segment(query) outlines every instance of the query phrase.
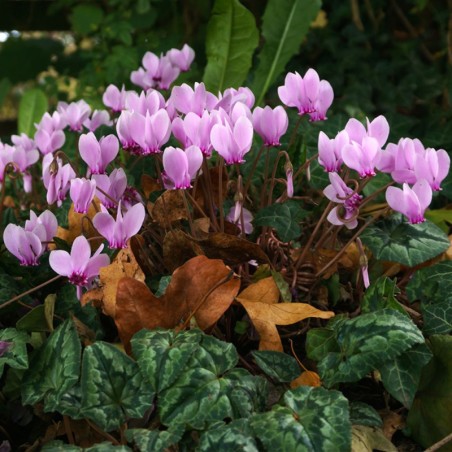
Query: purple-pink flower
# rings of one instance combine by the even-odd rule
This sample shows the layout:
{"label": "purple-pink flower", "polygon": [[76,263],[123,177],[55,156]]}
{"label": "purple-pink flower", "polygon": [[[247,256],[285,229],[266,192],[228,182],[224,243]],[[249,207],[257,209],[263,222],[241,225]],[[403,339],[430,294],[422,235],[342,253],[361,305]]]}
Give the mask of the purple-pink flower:
{"label": "purple-pink flower", "polygon": [[108,165],[115,159],[119,151],[119,142],[115,135],[111,134],[103,137],[98,141],[93,133],[89,132],[88,134],[81,134],[79,141],[79,150],[81,158],[88,164],[90,174],[104,174]]}
{"label": "purple-pink flower", "polygon": [[125,108],[125,104],[127,92],[123,84],[121,91],[114,84],[110,84],[105,91],[102,98],[104,105],[112,109],[112,111],[117,113],[121,111]]}
{"label": "purple-pink flower", "polygon": [[195,53],[193,49],[189,46],[186,43],[181,50],[176,49],[172,49],[167,52],[167,55],[172,65],[178,67],[180,71],[185,72],[189,70],[190,66],[193,61],[195,57]]}
{"label": "purple-pink flower", "polygon": [[123,217],[121,210],[121,203],[118,204],[116,219],[114,218],[105,210],[96,214],[93,220],[93,224],[100,234],[107,239],[109,243],[109,247],[114,249],[127,247],[127,241],[141,229],[145,216],[145,211],[144,206],[140,203],[129,208]]}
{"label": "purple-pink flower", "polygon": [[342,148],[342,158],[344,162],[348,167],[357,171],[361,178],[375,176],[375,168],[379,162],[380,154],[380,147],[376,138],[366,136],[363,139],[361,144],[355,141],[353,141]]}
{"label": "purple-pink flower", "polygon": [[441,149],[437,151],[432,148],[427,148],[425,151],[420,153],[415,163],[415,173],[417,180],[424,179],[427,181],[433,191],[437,191],[441,190],[440,186],[441,182],[445,179],[448,174],[450,166],[450,158],[448,154],[445,150]]}
{"label": "purple-pink flower", "polygon": [[6,226],[3,235],[4,243],[9,252],[19,259],[20,265],[25,266],[33,265],[34,266],[39,264],[39,257],[44,253],[45,249],[41,242],[45,240],[45,232],[44,227],[35,228],[34,232],[25,230],[25,229],[17,225],[11,223]]}
{"label": "purple-pink flower", "polygon": [[90,204],[93,200],[95,195],[96,189],[96,184],[95,180],[91,180],[83,178],[75,178],[70,181],[70,196],[73,203],[75,212],[84,214],[87,213]]}
{"label": "purple-pink flower", "polygon": [[432,199],[432,190],[429,184],[424,178],[416,182],[411,189],[405,182],[403,185],[403,189],[392,187],[388,187],[386,194],[386,199],[389,205],[392,209],[401,213],[406,216],[411,224],[417,224],[425,221],[424,215],[425,211],[430,204]]}
{"label": "purple-pink flower", "polygon": [[273,109],[268,106],[262,108],[257,106],[252,113],[252,121],[254,129],[258,135],[262,138],[265,146],[280,146],[280,137],[286,133],[288,126],[288,118],[287,114],[282,106],[278,106]]}
{"label": "purple-pink flower", "polygon": [[359,208],[362,198],[362,196],[353,191],[350,187],[348,187],[338,174],[334,172],[330,172],[329,177],[331,184],[326,187],[323,192],[326,197],[331,201],[340,204],[332,209],[327,218],[330,223],[340,226],[344,225],[349,229],[354,229],[358,224],[357,217],[359,212]]}
{"label": "purple-pink flower", "polygon": [[35,233],[40,238],[42,242],[47,242],[51,241],[57,232],[58,224],[57,220],[54,214],[49,210],[44,211],[38,216],[30,209],[30,219],[26,220],[24,230]]}
{"label": "purple-pink flower", "polygon": [[318,158],[319,164],[328,172],[335,172],[339,171],[343,162],[342,155],[342,150],[346,145],[350,143],[349,137],[346,131],[344,130],[337,134],[335,138],[331,139],[322,131],[319,133],[318,144],[319,157]]}
{"label": "purple-pink flower", "polygon": [[81,131],[85,120],[89,118],[91,111],[91,107],[83,100],[79,100],[79,101],[68,104],[65,102],[59,102],[57,108],[58,111],[63,119],[69,126],[72,131]]}
{"label": "purple-pink flower", "polygon": [[67,277],[71,283],[77,286],[77,294],[80,299],[81,293],[81,288],[89,285],[92,280],[99,275],[100,268],[109,265],[110,259],[108,255],[104,254],[100,254],[105,245],[100,245],[96,252],[91,257],[91,249],[88,240],[83,236],[79,236],[73,242],[70,255],[67,251],[61,250],[56,250],[51,252],[49,258],[50,267],[58,274]]}
{"label": "purple-pink flower", "polygon": [[195,177],[197,172],[201,166],[203,159],[202,151],[196,146],[190,146],[184,152],[181,148],[167,147],[163,153],[163,165],[167,187],[173,189],[186,189],[191,187],[191,180]]}
{"label": "purple-pink flower", "polygon": [[50,205],[56,202],[59,207],[64,200],[70,188],[70,181],[77,176],[69,163],[63,165],[61,159],[59,158],[54,159],[52,155],[48,153],[43,160],[43,181],[44,185],[47,190],[47,194],[46,198],[49,205]]}
{"label": "purple-pink flower", "polygon": [[122,198],[127,187],[127,178],[123,168],[118,168],[113,170],[110,175],[102,174],[92,176],[92,179],[96,181],[97,192],[96,194],[102,205],[108,208],[115,208],[120,200]]}
{"label": "purple-pink flower", "polygon": [[109,113],[105,110],[94,110],[93,114],[92,114],[91,118],[87,118],[83,123],[84,127],[85,127],[91,132],[93,132],[103,125],[110,126],[112,125],[112,121],[110,119]]}

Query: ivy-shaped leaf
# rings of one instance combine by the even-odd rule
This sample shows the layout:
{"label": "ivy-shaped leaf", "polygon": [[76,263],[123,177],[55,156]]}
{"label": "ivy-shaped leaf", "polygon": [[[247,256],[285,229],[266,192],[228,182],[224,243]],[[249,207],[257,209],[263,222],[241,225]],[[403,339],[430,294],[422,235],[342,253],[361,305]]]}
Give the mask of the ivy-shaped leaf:
{"label": "ivy-shaped leaf", "polygon": [[24,332],[18,331],[13,328],[7,328],[0,331],[0,343],[3,342],[2,352],[0,355],[0,377],[2,376],[5,364],[6,364],[15,369],[28,369],[28,358],[26,345],[29,340],[29,336]]}
{"label": "ivy-shaped leaf", "polygon": [[258,452],[259,448],[258,447],[252,431],[248,424],[248,420],[240,419],[226,424],[210,426],[209,430],[208,430],[202,434],[197,450],[200,452],[216,452],[219,450],[226,452],[235,452],[239,450],[246,452]]}
{"label": "ivy-shaped leaf", "polygon": [[315,18],[320,8],[321,1],[317,0],[270,0],[267,4],[263,17],[262,32],[265,42],[259,54],[259,61],[251,88],[257,97],[256,106],[261,103],[267,91],[281,73],[292,56],[298,52],[301,44],[305,37],[311,23]]}
{"label": "ivy-shaped leaf", "polygon": [[276,351],[263,350],[261,351],[253,351],[252,354],[257,364],[264,372],[267,375],[275,381],[279,383],[292,381],[300,375],[300,368],[296,360],[292,356]]}
{"label": "ivy-shaped leaf", "polygon": [[290,200],[284,203],[276,203],[270,206],[264,208],[258,211],[253,221],[255,226],[269,226],[275,229],[280,239],[285,242],[297,239],[301,234],[301,229],[298,223],[306,216],[306,212],[300,209],[299,203],[292,200]]}
{"label": "ivy-shaped leaf", "polygon": [[406,312],[397,300],[395,295],[401,292],[394,281],[386,277],[382,277],[374,281],[365,292],[361,306],[361,311],[364,313],[372,312],[383,309],[393,309],[400,312],[405,315],[409,315]]}
{"label": "ivy-shaped leaf", "polygon": [[394,360],[385,362],[379,369],[383,384],[388,392],[396,399],[402,403],[405,407],[410,408],[419,384],[422,368],[432,359],[432,354],[426,344],[415,344],[413,347],[397,357]]}
{"label": "ivy-shaped leaf", "polygon": [[431,222],[427,221],[423,223],[415,225],[410,224],[400,215],[393,215],[392,217],[384,219],[376,223],[365,230],[361,236],[363,243],[369,247],[376,259],[397,262],[412,267],[422,263],[437,256],[448,249],[450,245],[447,235]]}
{"label": "ivy-shaped leaf", "polygon": [[254,411],[258,411],[264,408],[267,390],[265,379],[254,377],[244,369],[234,368],[238,361],[238,355],[233,345],[221,341],[210,336],[203,335],[199,346],[188,361],[184,370],[169,388],[162,391],[159,396],[159,412],[161,420],[164,425],[173,425],[179,423],[186,423],[197,429],[204,428],[206,421],[220,421],[226,418],[233,418],[248,416]]}
{"label": "ivy-shaped leaf", "polygon": [[378,412],[371,406],[365,403],[361,402],[351,402],[350,405],[350,420],[353,425],[361,425],[373,427],[383,427],[383,422]]}
{"label": "ivy-shaped leaf", "polygon": [[129,442],[133,442],[138,448],[138,450],[143,451],[162,452],[166,451],[179,442],[183,435],[185,430],[184,426],[180,424],[176,424],[171,426],[166,430],[130,429],[126,431],[126,438]]}
{"label": "ivy-shaped leaf", "polygon": [[269,412],[253,416],[249,422],[256,436],[263,444],[266,450],[284,450],[313,452],[336,451],[349,451],[351,444],[351,424],[349,418],[349,408],[347,399],[338,391],[334,391],[321,388],[314,388],[304,386],[286,392],[283,399],[284,406],[276,406]]}
{"label": "ivy-shaped leaf", "polygon": [[201,330],[192,330],[185,332],[178,333],[173,330],[142,330],[136,334],[131,341],[133,353],[144,376],[151,384],[154,391],[158,393],[171,386],[183,371],[188,361],[197,349],[201,340]]}
{"label": "ivy-shaped leaf", "polygon": [[[412,321],[404,315],[394,310],[387,309],[372,313],[368,313],[347,321],[333,322],[331,327],[334,332],[335,341],[337,345],[322,348],[318,344],[315,350],[324,352],[326,354],[316,353],[316,359],[320,358],[318,365],[319,374],[325,386],[329,387],[340,382],[350,382],[357,381],[371,371],[377,369],[386,362],[394,358],[407,350],[415,344],[424,343],[424,339],[420,331]],[[315,328],[307,334],[307,345],[308,357],[313,358],[310,354],[312,347],[309,343],[312,335],[316,337]],[[326,338],[331,342],[331,336]]]}
{"label": "ivy-shaped leaf", "polygon": [[34,353],[31,359],[29,369],[24,377],[22,385],[22,400],[23,404],[34,404],[44,399],[44,410],[48,412],[58,410],[59,401],[64,393],[77,383],[80,374],[81,346],[74,324],[72,320],[65,320],[49,337],[42,347]]}
{"label": "ivy-shaped leaf", "polygon": [[81,383],[82,395],[82,414],[90,419],[106,431],[110,431],[116,429],[129,418],[139,418],[143,416],[146,410],[150,408],[153,402],[154,394],[149,386],[142,376],[137,363],[113,345],[99,341],[88,347],[84,351]]}
{"label": "ivy-shaped leaf", "polygon": [[253,15],[237,0],[216,0],[212,12],[207,28],[206,45],[207,64],[203,79],[207,89],[212,92],[217,93],[229,87],[238,88],[246,78],[250,67],[253,53],[258,43],[258,32]]}
{"label": "ivy-shaped leaf", "polygon": [[433,304],[422,304],[422,311],[424,323],[423,326],[423,332],[428,336],[435,334],[449,334],[452,330],[452,297],[451,297],[439,303]]}

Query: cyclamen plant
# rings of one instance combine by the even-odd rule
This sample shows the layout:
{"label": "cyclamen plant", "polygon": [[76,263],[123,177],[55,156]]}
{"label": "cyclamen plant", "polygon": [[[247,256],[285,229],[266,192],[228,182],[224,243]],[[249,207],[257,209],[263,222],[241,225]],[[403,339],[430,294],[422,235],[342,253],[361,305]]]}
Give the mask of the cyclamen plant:
{"label": "cyclamen plant", "polygon": [[[125,264],[113,291],[116,305],[112,311],[103,292],[102,311],[113,318],[124,347],[130,353],[131,337],[145,326],[186,329],[212,292],[202,293],[174,325],[160,312],[176,301],[162,298],[158,304],[143,282],[146,277],[180,277],[191,257],[209,256],[212,268],[219,258],[232,267],[218,283],[237,287],[224,309],[215,304],[215,320],[208,322],[201,316],[195,319],[199,327],[209,332],[234,301],[243,305],[261,338],[261,347],[280,352],[283,347],[275,325],[291,325],[285,318],[273,326],[278,340],[269,340],[259,325],[265,324],[248,305],[245,291],[263,276],[278,275],[278,291],[297,308],[299,298],[315,304],[316,291],[332,267],[353,247],[359,257],[348,277],[361,297],[373,279],[364,234],[373,222],[386,217],[391,209],[404,215],[408,223],[421,228],[428,207],[449,171],[450,159],[446,151],[425,147],[418,139],[400,138],[397,144],[388,142],[391,127],[383,115],[367,120],[365,125],[353,117],[334,137],[320,130],[316,149],[309,149],[305,159],[299,159],[293,151],[301,122],[307,117],[306,126],[316,130],[313,124],[325,121],[334,96],[332,86],[311,68],[303,75],[290,72],[277,92],[282,105],[259,107],[248,87],[229,88],[219,93],[210,93],[203,84],[172,86],[181,71],[188,71],[195,54],[187,44],[181,50],[173,49],[160,57],[148,51],[142,59],[142,66],[131,74],[131,81],[144,91],[129,90],[109,85],[102,96],[108,110],[93,110],[84,100],[58,104],[56,112],[46,112],[36,126],[35,137],[13,136],[10,144],[0,143],[0,180],[4,205],[8,178],[21,178],[26,195],[20,205],[33,208],[24,226],[8,223],[3,234],[4,245],[22,266],[43,266],[47,252],[50,269],[76,287],[77,296],[84,304],[97,299],[107,282],[101,273],[110,263],[139,261],[141,274],[133,284]],[[55,213],[65,203],[71,203],[79,232],[73,237],[61,233]],[[325,184],[320,191],[310,187],[310,170],[315,164],[323,168]],[[353,377],[333,374],[319,363],[319,370],[327,388]],[[89,354],[101,349],[110,357],[118,352],[97,344],[85,350],[84,366],[89,369]],[[335,314],[319,304],[319,309],[306,305],[313,311],[301,317],[328,318]],[[62,150],[70,133],[76,136],[76,157],[71,158]],[[86,404],[87,417],[107,431],[117,421],[98,420]],[[389,182],[369,193],[369,183],[380,174],[387,174]],[[365,209],[384,191],[386,201],[377,211]],[[139,340],[132,339],[133,356],[141,360]],[[128,407],[127,419],[142,416],[149,403],[139,413]],[[10,342],[0,340],[0,355],[9,351]],[[209,350],[209,339],[197,339],[199,347]],[[296,109],[297,123],[290,126],[291,109]],[[46,189],[46,203],[36,198],[43,192],[41,185]],[[144,168],[140,182],[135,178],[137,168]],[[47,203],[49,208],[38,215],[35,210]],[[136,306],[148,296],[147,308]],[[181,288],[167,291],[176,298]],[[140,309],[155,309],[146,317]],[[341,329],[341,319],[330,328]],[[331,259],[320,263],[322,253]],[[220,420],[233,416],[227,412]],[[5,307],[21,297],[14,297]],[[66,322],[61,328],[71,329]]]}

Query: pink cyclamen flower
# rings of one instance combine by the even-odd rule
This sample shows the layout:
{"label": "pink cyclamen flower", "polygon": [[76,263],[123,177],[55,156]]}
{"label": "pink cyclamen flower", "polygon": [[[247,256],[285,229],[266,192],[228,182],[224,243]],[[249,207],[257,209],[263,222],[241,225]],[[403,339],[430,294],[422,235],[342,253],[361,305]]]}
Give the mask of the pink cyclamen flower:
{"label": "pink cyclamen flower", "polygon": [[203,159],[202,151],[196,146],[191,146],[184,151],[180,148],[168,147],[163,151],[163,165],[165,176],[168,180],[168,184],[167,188],[176,189],[185,189],[191,187],[191,181],[195,176],[201,166]]}
{"label": "pink cyclamen flower", "polygon": [[376,176],[375,170],[380,158],[380,147],[377,140],[374,137],[363,137],[362,144],[360,144],[354,141],[350,144],[345,145],[342,150],[342,158],[345,164],[350,168],[356,170],[361,178]]}
{"label": "pink cyclamen flower", "polygon": [[122,198],[127,187],[127,178],[123,168],[118,168],[113,170],[110,175],[102,174],[92,176],[92,179],[96,181],[96,186],[98,189],[96,194],[102,205],[107,208],[115,208],[120,200]]}
{"label": "pink cyclamen flower", "polygon": [[74,206],[74,212],[86,214],[90,204],[93,200],[95,195],[96,189],[96,184],[95,180],[91,180],[83,178],[75,178],[70,181],[70,197],[73,202]]}
{"label": "pink cyclamen flower", "polygon": [[125,104],[126,98],[127,93],[123,84],[121,91],[114,84],[110,84],[105,91],[102,98],[104,105],[112,109],[112,111],[117,113],[121,111],[125,108]]}
{"label": "pink cyclamen flower", "polygon": [[424,179],[428,182],[433,191],[437,191],[441,190],[440,186],[441,182],[445,179],[449,171],[450,165],[450,158],[448,154],[445,150],[441,149],[437,151],[432,148],[427,148],[426,150],[418,155],[415,165],[415,173],[417,180]]}
{"label": "pink cyclamen flower", "polygon": [[112,125],[112,121],[110,119],[109,113],[105,110],[94,110],[93,114],[92,114],[91,118],[87,118],[83,123],[84,127],[85,127],[91,132],[93,132],[103,125],[110,126]]}
{"label": "pink cyclamen flower", "polygon": [[252,120],[254,129],[264,142],[264,146],[280,146],[280,137],[286,133],[288,126],[288,118],[287,114],[282,106],[278,106],[273,109],[267,106],[263,108],[259,107],[255,108],[252,115]]}
{"label": "pink cyclamen flower", "polygon": [[43,181],[44,185],[47,190],[47,196],[46,194],[47,203],[50,205],[56,202],[59,207],[64,200],[70,188],[70,181],[76,177],[75,173],[70,164],[63,165],[61,158],[54,159],[52,155],[48,153],[43,160]]}
{"label": "pink cyclamen flower", "polygon": [[351,141],[360,144],[362,144],[364,137],[371,137],[376,139],[380,148],[385,145],[388,138],[390,129],[388,122],[384,116],[380,115],[370,122],[368,118],[366,118],[367,128],[359,121],[352,117],[347,123],[345,127]]}
{"label": "pink cyclamen flower", "polygon": [[111,134],[101,138],[99,142],[93,133],[89,132],[88,134],[81,134],[79,141],[79,151],[82,158],[88,166],[91,174],[101,174],[105,173],[107,167],[116,157],[119,151],[119,142],[115,135]]}
{"label": "pink cyclamen flower", "polygon": [[125,105],[126,109],[130,111],[134,111],[144,116],[148,113],[151,115],[155,114],[159,110],[165,108],[165,100],[162,95],[162,94],[155,90],[150,90],[147,92],[142,92],[138,95],[135,91],[129,91],[126,96]]}
{"label": "pink cyclamen flower", "polygon": [[84,121],[89,118],[91,112],[91,108],[83,99],[69,104],[65,102],[59,102],[57,108],[64,121],[67,123],[72,131],[81,132]]}
{"label": "pink cyclamen flower", "polygon": [[30,219],[25,221],[25,231],[33,232],[40,237],[43,242],[47,242],[51,241],[57,232],[58,224],[57,220],[55,216],[50,210],[46,210],[38,216],[30,209]]}
{"label": "pink cyclamen flower", "polygon": [[176,110],[183,114],[187,114],[191,111],[201,117],[207,106],[207,101],[208,95],[204,83],[195,83],[193,90],[189,85],[185,84],[173,87],[170,99],[172,104]]}
{"label": "pink cyclamen flower", "polygon": [[190,66],[193,61],[195,57],[195,53],[193,49],[189,46],[186,43],[181,50],[176,49],[172,49],[167,52],[167,55],[172,65],[177,67],[180,71],[185,72],[189,70]]}
{"label": "pink cyclamen flower", "polygon": [[[356,193],[349,187],[345,183],[337,173],[330,172],[329,177],[331,184],[326,187],[323,192],[329,200],[342,205],[333,208],[327,218],[330,223],[340,226],[344,225],[349,229],[354,229],[358,224],[357,217],[359,212],[359,208],[362,198],[362,196]],[[343,214],[341,214],[341,210],[343,210]]]}
{"label": "pink cyclamen flower", "polygon": [[243,158],[246,153],[250,151],[253,138],[253,127],[251,121],[242,115],[232,127],[229,123],[214,125],[211,132],[211,141],[214,148],[225,160],[227,164],[241,163],[245,162]]}
{"label": "pink cyclamen flower", "polygon": [[12,135],[11,138],[12,143],[16,146],[18,146],[22,147],[25,151],[29,151],[36,150],[37,148],[35,143],[34,140],[29,137],[24,133],[19,134],[21,135]]}
{"label": "pink cyclamen flower", "polygon": [[253,216],[251,212],[247,209],[240,206],[239,209],[236,202],[236,205],[232,206],[229,212],[225,218],[228,222],[235,224],[242,232],[242,227],[241,218],[243,213],[243,228],[245,234],[251,234],[253,230],[252,219],[253,221]]}
{"label": "pink cyclamen flower", "polygon": [[349,137],[346,131],[344,130],[339,132],[334,139],[329,139],[327,135],[322,131],[319,133],[318,144],[319,157],[318,158],[319,164],[328,172],[335,172],[339,171],[343,162],[342,155],[342,150],[346,145],[350,143]]}
{"label": "pink cyclamen flower", "polygon": [[39,258],[43,253],[45,249],[41,242],[45,240],[45,232],[44,227],[35,228],[35,232],[27,231],[21,227],[10,223],[6,227],[3,234],[3,238],[5,246],[11,254],[18,258],[21,266],[34,266],[39,264]]}
{"label": "pink cyclamen flower", "polygon": [[102,236],[106,238],[109,243],[109,247],[114,249],[127,247],[127,241],[141,229],[145,216],[145,210],[142,204],[136,204],[129,209],[127,211],[123,216],[121,212],[121,203],[118,204],[116,219],[111,216],[104,208],[102,212],[97,213],[93,219],[94,226]]}
{"label": "pink cyclamen flower", "polygon": [[289,107],[296,107],[300,115],[309,114],[312,121],[322,120],[326,119],[326,111],[331,106],[334,96],[333,90],[329,82],[320,79],[318,73],[313,69],[309,69],[303,78],[296,72],[287,74],[285,80],[285,84],[278,88],[278,94],[282,102]]}
{"label": "pink cyclamen flower", "polygon": [[58,274],[67,277],[71,283],[77,286],[77,294],[80,299],[81,293],[81,288],[88,285],[92,279],[99,275],[100,268],[109,265],[110,259],[108,255],[104,254],[100,254],[105,245],[100,245],[96,252],[91,257],[91,249],[88,240],[83,236],[79,236],[73,242],[70,254],[63,250],[56,250],[51,252],[49,258],[50,267]]}
{"label": "pink cyclamen flower", "polygon": [[424,178],[416,182],[411,189],[405,182],[403,185],[403,189],[392,187],[388,187],[386,194],[386,199],[389,205],[392,209],[401,213],[406,216],[411,224],[417,224],[425,221],[424,215],[425,211],[430,204],[432,199],[432,190],[429,184]]}

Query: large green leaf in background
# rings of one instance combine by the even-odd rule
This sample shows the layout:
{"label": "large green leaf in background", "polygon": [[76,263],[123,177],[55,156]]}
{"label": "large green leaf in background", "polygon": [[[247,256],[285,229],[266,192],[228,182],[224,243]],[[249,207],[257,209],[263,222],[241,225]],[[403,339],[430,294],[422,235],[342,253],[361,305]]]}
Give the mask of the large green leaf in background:
{"label": "large green leaf in background", "polygon": [[343,452],[350,451],[351,437],[351,424],[349,418],[349,408],[347,399],[338,391],[303,386],[286,392],[283,399],[284,406],[276,406],[269,412],[252,416],[250,423],[255,434],[264,445],[266,450],[277,451],[323,452],[328,451]]}
{"label": "large green leaf in background", "polygon": [[[412,406],[408,414],[407,423],[413,438],[425,448],[442,439],[452,432],[452,336],[435,335],[429,338],[430,348],[433,354],[433,358],[423,370],[420,385]],[[439,450],[451,450],[446,447]]]}
{"label": "large green leaf in background", "polygon": [[6,364],[15,369],[28,369],[28,358],[26,344],[29,340],[29,336],[24,332],[18,331],[13,328],[7,328],[0,331],[0,340],[9,343],[9,345],[7,349],[0,358],[0,378],[3,373],[4,365]]}
{"label": "large green leaf in background", "polygon": [[39,89],[31,89],[26,91],[22,97],[19,105],[18,120],[18,129],[19,133],[24,133],[30,137],[33,137],[35,132],[35,128],[34,124],[39,122],[44,114],[48,109],[48,102],[45,93]]}
{"label": "large green leaf in background", "polygon": [[447,334],[452,331],[452,261],[445,261],[417,271],[407,287],[407,294],[411,302],[417,300],[421,300],[421,308],[423,316],[423,331],[425,335],[442,334]]}
{"label": "large green leaf in background", "polygon": [[447,235],[431,222],[427,221],[423,223],[415,225],[410,224],[400,215],[393,215],[392,217],[384,219],[369,227],[365,230],[361,236],[363,243],[369,247],[376,259],[397,262],[412,267],[422,263],[437,256],[448,249],[450,245]]}
{"label": "large green leaf in background", "polygon": [[48,412],[57,410],[61,397],[72,387],[77,383],[80,374],[81,346],[74,324],[72,320],[67,320],[50,335],[48,339],[40,349],[36,351],[31,360],[29,369],[25,375],[22,384],[22,400],[23,404],[34,404],[44,399],[44,410]]}
{"label": "large green leaf in background", "polygon": [[203,79],[207,89],[215,94],[229,87],[239,87],[246,78],[250,68],[253,54],[258,42],[258,31],[256,27],[254,16],[237,0],[216,0],[212,11],[212,15],[208,23],[206,43],[207,64]]}
{"label": "large green leaf in background", "polygon": [[111,344],[99,341],[85,349],[83,357],[83,364],[81,384],[82,392],[82,413],[106,431],[110,431],[119,428],[121,424],[130,418],[141,418],[146,410],[150,408],[153,402],[154,394],[149,385],[143,378],[136,362]]}
{"label": "large green leaf in background", "polygon": [[319,360],[318,365],[319,374],[325,386],[329,387],[340,382],[351,382],[359,380],[372,370],[378,369],[386,362],[395,358],[415,344],[423,343],[424,339],[420,331],[412,321],[404,315],[391,309],[387,309],[365,314],[353,319],[331,323],[335,341],[332,341],[332,337],[325,334],[325,328],[319,329],[320,339],[327,341],[328,347],[322,347],[318,335],[317,329],[313,329],[308,332],[306,346],[308,357]]}
{"label": "large green leaf in background", "polygon": [[295,359],[291,356],[281,352],[266,350],[259,351],[253,351],[252,354],[257,365],[263,370],[265,374],[272,378],[276,382],[290,382],[298,377],[301,372],[300,367]]}
{"label": "large green leaf in background", "polygon": [[269,88],[283,71],[290,58],[297,52],[308,31],[310,24],[315,18],[321,6],[320,0],[269,0],[263,16],[262,34],[266,42],[259,54],[259,61],[251,87],[257,98],[256,106],[260,104]]}
{"label": "large green leaf in background", "polygon": [[171,446],[178,443],[184,434],[185,429],[183,425],[179,424],[176,424],[171,426],[166,430],[161,431],[157,429],[156,430],[140,429],[130,429],[126,431],[126,437],[129,442],[134,442],[140,451],[165,452],[163,451],[171,450]]}

